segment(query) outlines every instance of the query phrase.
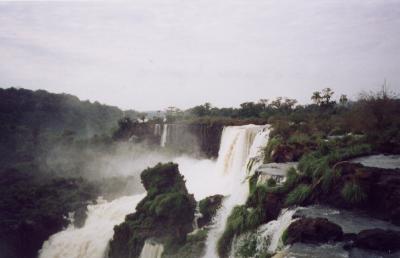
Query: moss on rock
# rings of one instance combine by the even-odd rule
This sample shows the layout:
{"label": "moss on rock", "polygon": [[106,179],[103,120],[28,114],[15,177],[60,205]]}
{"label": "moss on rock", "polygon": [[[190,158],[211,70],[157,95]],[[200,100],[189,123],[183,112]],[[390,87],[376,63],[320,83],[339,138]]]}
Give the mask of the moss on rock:
{"label": "moss on rock", "polygon": [[199,202],[199,210],[202,215],[202,217],[198,219],[198,225],[200,228],[208,224],[212,221],[212,218],[216,215],[217,211],[221,206],[223,199],[223,195],[215,195],[207,197]]}
{"label": "moss on rock", "polygon": [[183,177],[179,172],[177,164],[171,163],[163,164],[159,163],[155,167],[144,170],[141,175],[141,179],[144,186],[147,191],[147,196],[137,205],[135,213],[127,215],[125,221],[119,225],[114,227],[114,235],[110,243],[109,258],[139,257],[142,248],[146,239],[151,238],[155,239],[164,244],[166,252],[172,253],[185,243],[187,234],[192,230],[192,222],[194,217],[195,207],[195,201],[193,195],[188,194]]}

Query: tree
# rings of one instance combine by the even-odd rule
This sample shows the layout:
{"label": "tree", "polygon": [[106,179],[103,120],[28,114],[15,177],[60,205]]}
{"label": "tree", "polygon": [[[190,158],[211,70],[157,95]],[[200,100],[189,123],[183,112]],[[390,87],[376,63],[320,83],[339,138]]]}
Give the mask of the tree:
{"label": "tree", "polygon": [[312,96],[311,99],[315,104],[320,105],[322,101],[321,92],[317,91],[315,91]]}
{"label": "tree", "polygon": [[282,99],[284,98],[280,97],[277,97],[276,99],[271,102],[269,106],[275,109],[280,109],[282,105]]}
{"label": "tree", "polygon": [[322,91],[323,95],[322,96],[322,100],[321,104],[328,105],[332,103],[334,103],[330,101],[330,100],[334,93],[328,86],[328,88],[324,88]]}
{"label": "tree", "polygon": [[346,95],[344,94],[343,93],[340,97],[339,102],[341,105],[346,105],[348,103],[348,99]]}
{"label": "tree", "polygon": [[203,116],[207,116],[211,114],[211,111],[212,107],[211,103],[207,102],[206,103],[202,105],[196,106],[190,109],[190,113],[191,113],[196,116],[202,117]]}

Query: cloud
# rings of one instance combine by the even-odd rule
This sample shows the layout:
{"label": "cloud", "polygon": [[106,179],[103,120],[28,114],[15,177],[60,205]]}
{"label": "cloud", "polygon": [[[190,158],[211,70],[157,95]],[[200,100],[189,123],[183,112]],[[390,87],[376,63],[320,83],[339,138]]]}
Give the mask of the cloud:
{"label": "cloud", "polygon": [[396,1],[355,0],[345,1],[270,1],[258,0],[212,1],[153,0],[112,3],[104,2],[44,2],[0,3],[0,86],[17,86],[35,89],[42,88],[50,91],[72,93],[83,99],[97,100],[124,108],[133,108],[141,110],[160,109],[173,105],[184,108],[203,103],[207,101],[219,106],[236,106],[245,101],[276,97],[282,95],[296,98],[303,102],[307,101],[314,90],[329,86],[339,92],[353,96],[362,90],[375,89],[387,78],[393,90],[399,90],[400,38],[398,31],[400,24],[400,4]]}

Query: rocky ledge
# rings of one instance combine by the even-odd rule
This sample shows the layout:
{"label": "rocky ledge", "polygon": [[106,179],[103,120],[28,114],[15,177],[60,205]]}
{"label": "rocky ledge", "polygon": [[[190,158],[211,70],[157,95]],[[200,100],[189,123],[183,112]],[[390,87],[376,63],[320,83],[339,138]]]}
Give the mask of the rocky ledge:
{"label": "rocky ledge", "polygon": [[188,194],[185,184],[183,176],[179,173],[177,164],[172,163],[162,164],[160,163],[154,167],[144,170],[141,175],[141,179],[144,186],[147,191],[147,196],[137,205],[135,213],[127,215],[125,221],[119,225],[114,227],[114,238],[110,241],[109,258],[123,258],[130,257],[134,258],[139,256],[146,240],[147,239],[152,239],[164,245],[164,254],[172,253],[181,245],[185,244],[187,234],[193,230],[192,224],[195,210],[196,203],[193,195]]}

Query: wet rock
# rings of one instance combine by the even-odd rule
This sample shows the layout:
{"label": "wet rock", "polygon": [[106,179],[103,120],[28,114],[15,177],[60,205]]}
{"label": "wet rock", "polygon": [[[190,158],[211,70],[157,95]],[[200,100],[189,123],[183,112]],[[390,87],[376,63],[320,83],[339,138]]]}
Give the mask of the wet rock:
{"label": "wet rock", "polygon": [[178,165],[173,163],[162,164],[160,163],[154,167],[144,170],[141,174],[141,179],[144,186],[147,191],[147,195],[136,207],[136,212],[126,216],[125,222],[114,227],[114,234],[113,238],[110,242],[109,257],[114,258],[139,257],[141,251],[146,239],[154,239],[163,244],[165,248],[166,253],[172,252],[185,242],[187,234],[193,230],[192,224],[194,217],[196,203],[193,196],[187,192],[183,176],[179,172]]}
{"label": "wet rock", "polygon": [[202,214],[202,217],[198,219],[198,227],[200,228],[204,226],[209,224],[212,220],[212,218],[216,215],[217,211],[221,206],[223,198],[223,195],[213,195],[215,196],[210,196],[200,201],[199,204],[200,213]]}
{"label": "wet rock", "polygon": [[291,244],[298,242],[315,244],[320,243],[324,243],[332,241],[339,241],[343,239],[343,232],[340,226],[337,225],[324,218],[303,218],[294,222],[288,227],[287,232],[287,238],[286,243]]}
{"label": "wet rock", "polygon": [[[388,169],[365,167],[359,164],[347,163],[345,162],[336,167],[341,170],[341,177],[337,179],[332,187],[328,192],[315,196],[315,202],[326,204],[338,208],[352,209],[354,208],[365,211],[371,216],[390,221],[396,225],[400,225],[400,169]],[[364,201],[357,203],[351,203],[345,200],[341,193],[346,183],[353,182],[355,177],[357,178],[357,183],[363,191],[366,197]]]}
{"label": "wet rock", "polygon": [[74,218],[73,223],[75,227],[80,228],[84,226],[87,216],[87,206],[84,206],[77,209],[74,214]]}
{"label": "wet rock", "polygon": [[392,211],[390,218],[391,222],[396,225],[399,226],[400,226],[400,207]]}
{"label": "wet rock", "polygon": [[275,147],[271,154],[271,161],[274,162],[281,163],[297,161],[306,153],[310,150],[310,146],[307,146],[302,144],[296,143],[292,143],[294,144],[280,144]]}
{"label": "wet rock", "polygon": [[396,231],[389,230],[375,229],[371,229],[369,230],[365,230],[360,232],[355,239],[354,246],[359,248],[375,250],[382,251],[390,253],[400,250],[400,232]]}

